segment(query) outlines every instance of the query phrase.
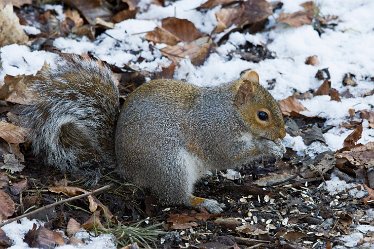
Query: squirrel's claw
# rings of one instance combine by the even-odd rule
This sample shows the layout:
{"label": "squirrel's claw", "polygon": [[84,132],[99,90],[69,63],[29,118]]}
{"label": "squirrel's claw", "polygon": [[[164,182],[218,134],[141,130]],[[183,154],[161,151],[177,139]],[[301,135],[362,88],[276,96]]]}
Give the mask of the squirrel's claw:
{"label": "squirrel's claw", "polygon": [[194,196],[192,196],[191,201],[191,205],[196,208],[204,208],[210,213],[215,214],[222,213],[224,208],[225,208],[225,204],[224,204],[212,199],[208,199]]}

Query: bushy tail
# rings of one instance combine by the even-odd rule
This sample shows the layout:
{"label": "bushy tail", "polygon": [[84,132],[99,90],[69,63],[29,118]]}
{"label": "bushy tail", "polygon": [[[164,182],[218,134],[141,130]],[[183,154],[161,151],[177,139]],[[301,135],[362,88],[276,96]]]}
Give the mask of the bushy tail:
{"label": "bushy tail", "polygon": [[94,167],[99,168],[115,166],[114,147],[114,136],[116,123],[119,112],[119,96],[117,88],[114,83],[110,70],[94,61],[87,59],[81,59],[76,56],[64,56],[56,61],[56,65],[44,66],[31,83],[30,88],[36,95],[36,103],[25,110],[27,125],[31,131],[30,137],[35,155],[41,157],[47,164],[56,166],[64,171],[85,170]]}

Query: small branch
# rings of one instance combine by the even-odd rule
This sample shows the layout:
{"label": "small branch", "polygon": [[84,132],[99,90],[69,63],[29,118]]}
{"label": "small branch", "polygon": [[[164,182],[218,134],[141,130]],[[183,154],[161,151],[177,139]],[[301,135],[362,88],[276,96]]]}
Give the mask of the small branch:
{"label": "small branch", "polygon": [[69,198],[50,204],[42,207],[30,212],[11,219],[7,220],[6,221],[1,223],[0,226],[1,227],[14,221],[20,220],[21,219],[25,217],[28,217],[34,214],[45,210],[64,203],[79,199],[86,197],[86,196],[93,195],[108,189],[112,186],[111,185],[107,185],[93,191],[89,192],[79,195]]}

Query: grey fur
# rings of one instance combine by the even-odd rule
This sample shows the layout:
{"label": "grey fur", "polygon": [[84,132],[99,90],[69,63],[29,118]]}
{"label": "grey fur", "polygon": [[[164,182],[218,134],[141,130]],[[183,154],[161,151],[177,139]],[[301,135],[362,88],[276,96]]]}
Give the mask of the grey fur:
{"label": "grey fur", "polygon": [[82,60],[75,56],[60,58],[52,69],[48,68],[43,69],[30,84],[30,88],[37,96],[34,104],[26,108],[25,124],[31,129],[30,140],[32,141],[34,154],[41,157],[46,163],[57,167],[64,171],[73,171],[90,167],[115,166],[114,151],[114,129],[119,112],[118,91],[112,79],[112,74],[106,67],[100,66],[92,60]]}
{"label": "grey fur", "polygon": [[[124,107],[121,111],[116,132],[116,154],[118,166],[123,173],[124,177],[141,186],[151,189],[165,204],[182,204],[189,205],[194,183],[204,175],[207,170],[218,170],[238,167],[259,157],[274,154],[279,156],[285,151],[280,142],[274,142],[266,139],[249,137],[249,142],[241,140],[242,135],[251,132],[240,116],[233,102],[234,97],[229,89],[230,85],[226,85],[216,88],[199,88],[191,86],[199,93],[188,107],[180,103],[184,100],[165,93],[169,97],[161,99],[156,88],[158,84],[170,84],[171,88],[176,84],[188,84],[188,83],[166,80],[158,80],[147,84],[152,84],[154,93],[140,90],[134,93],[126,102]],[[203,158],[188,149],[188,141],[198,146]],[[192,159],[187,162],[181,161],[180,156],[181,151],[187,151]],[[240,154],[244,156],[237,160],[233,159]],[[251,154],[256,149],[255,155]]]}

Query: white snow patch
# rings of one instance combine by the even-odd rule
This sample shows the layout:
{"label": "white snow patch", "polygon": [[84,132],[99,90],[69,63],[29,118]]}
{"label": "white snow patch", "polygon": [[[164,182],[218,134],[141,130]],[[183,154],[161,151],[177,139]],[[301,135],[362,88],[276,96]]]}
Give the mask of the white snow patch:
{"label": "white snow patch", "polygon": [[37,71],[41,69],[45,62],[52,63],[56,57],[55,54],[43,51],[31,51],[27,46],[14,44],[6,46],[0,48],[0,62],[1,60],[0,69],[0,83],[6,74],[13,76],[21,75],[23,74],[27,75],[36,74]]}
{"label": "white snow patch", "polygon": [[348,191],[349,194],[353,197],[359,199],[359,198],[363,198],[367,193],[368,192],[364,191],[362,186],[357,184],[352,183],[348,183],[344,180],[340,180],[338,177],[333,174],[331,177],[331,179],[326,181],[325,184],[325,188],[329,193],[331,195],[336,195],[343,192]]}

